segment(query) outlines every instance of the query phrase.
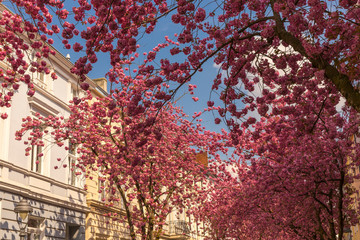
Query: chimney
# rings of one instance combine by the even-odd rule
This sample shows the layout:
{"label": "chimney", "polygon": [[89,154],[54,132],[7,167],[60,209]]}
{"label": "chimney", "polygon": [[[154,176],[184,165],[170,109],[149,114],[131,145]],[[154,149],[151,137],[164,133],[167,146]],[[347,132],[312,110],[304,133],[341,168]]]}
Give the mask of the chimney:
{"label": "chimney", "polygon": [[105,78],[96,78],[98,79],[93,79],[94,82],[105,91],[107,92],[107,79]]}
{"label": "chimney", "polygon": [[195,157],[196,157],[196,161],[201,164],[207,167],[208,165],[208,159],[207,152],[199,152],[201,153],[197,153]]}

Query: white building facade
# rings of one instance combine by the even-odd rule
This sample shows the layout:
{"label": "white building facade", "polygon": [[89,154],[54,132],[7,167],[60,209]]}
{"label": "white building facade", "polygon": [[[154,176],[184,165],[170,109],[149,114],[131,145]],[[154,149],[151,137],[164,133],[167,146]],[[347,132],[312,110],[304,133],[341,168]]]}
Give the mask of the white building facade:
{"label": "white building facade", "polygon": [[[70,240],[74,239],[79,240],[85,239],[85,228],[86,214],[89,210],[86,204],[86,195],[81,177],[76,177],[68,166],[74,162],[75,153],[47,142],[47,135],[43,139],[46,144],[42,147],[33,147],[29,156],[25,156],[25,146],[23,141],[27,136],[21,141],[15,140],[15,132],[21,128],[22,119],[28,116],[34,117],[38,114],[44,117],[51,115],[67,118],[71,112],[67,104],[73,97],[79,94],[79,89],[76,77],[69,71],[73,64],[57,51],[55,56],[51,56],[47,61],[53,72],[57,73],[58,79],[54,80],[48,75],[36,73],[32,74],[36,92],[32,98],[27,95],[27,86],[21,85],[18,91],[13,97],[11,108],[1,110],[9,115],[6,120],[0,119],[0,240],[11,239],[19,239],[19,227],[14,210],[17,203],[22,199],[26,199],[33,209],[28,221],[27,240],[58,240],[63,239]],[[88,78],[89,85],[97,94],[106,95],[105,91]],[[6,63],[0,63],[0,67],[6,69]],[[40,152],[44,153],[42,157],[37,156]]]}

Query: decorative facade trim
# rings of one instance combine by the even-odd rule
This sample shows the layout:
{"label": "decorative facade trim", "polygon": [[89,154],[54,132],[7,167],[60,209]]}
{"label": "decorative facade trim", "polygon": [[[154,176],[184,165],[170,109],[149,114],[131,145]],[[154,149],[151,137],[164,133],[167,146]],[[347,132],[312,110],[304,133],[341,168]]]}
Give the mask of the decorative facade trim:
{"label": "decorative facade trim", "polygon": [[[22,168],[0,159],[0,189],[4,191],[19,194],[26,198],[41,199],[41,201],[50,204],[85,213],[89,212],[90,208],[85,205],[85,199],[75,199],[70,195],[80,193],[85,197],[86,191],[70,185],[68,185],[45,176]],[[11,181],[8,176],[10,172],[14,175],[19,175],[23,179],[22,183]],[[65,196],[61,196],[61,192],[65,194]],[[6,181],[3,179],[9,179]]]}

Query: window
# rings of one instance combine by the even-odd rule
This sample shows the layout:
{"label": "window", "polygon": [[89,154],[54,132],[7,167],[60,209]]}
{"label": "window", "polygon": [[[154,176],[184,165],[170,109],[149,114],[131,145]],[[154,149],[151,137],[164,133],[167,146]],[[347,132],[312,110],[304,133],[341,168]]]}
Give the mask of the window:
{"label": "window", "polygon": [[79,238],[80,236],[80,226],[78,225],[73,225],[67,224],[66,229],[66,240],[70,240],[81,239]]}
{"label": "window", "polygon": [[43,150],[43,146],[35,145],[32,146],[31,155],[31,171],[37,172],[38,173],[42,173],[43,163],[43,156],[41,155]]}
{"label": "window", "polygon": [[[34,71],[32,71],[32,76],[33,80],[42,87],[46,87],[45,76],[44,72],[38,72],[37,69],[36,67]],[[30,61],[35,62],[37,62],[40,66],[41,64],[41,59],[36,56],[36,51],[31,52]]]}
{"label": "window", "polygon": [[[30,156],[31,164],[31,171],[36,172],[42,174],[44,173],[44,151],[45,149],[43,140],[45,135],[43,135],[40,139],[40,136],[37,140],[37,144],[39,145],[32,145],[31,148]],[[34,133],[35,131],[38,133],[42,133],[44,132],[44,128],[40,127],[36,129],[34,129]]]}
{"label": "window", "polygon": [[72,143],[71,142],[69,139],[68,149],[69,147],[69,153],[70,155],[74,155],[75,157],[76,153],[76,145]]}
{"label": "window", "polygon": [[81,175],[79,175],[76,173],[80,171],[78,169],[77,171],[77,166],[78,162],[77,161],[76,150],[76,146],[69,141],[69,147],[68,145],[69,150],[68,155],[68,170],[69,168],[68,175],[68,184],[74,186],[80,187],[81,179]]}
{"label": "window", "polygon": [[77,98],[81,97],[80,95],[80,91],[78,86],[76,85],[71,84],[71,89],[70,100],[74,100],[72,99]]}
{"label": "window", "polygon": [[[100,201],[105,202],[111,206],[122,209],[125,209],[125,206],[124,201],[121,196],[119,191],[118,190],[112,191],[112,187],[108,185],[108,181],[107,181],[105,176],[100,173],[98,173],[98,201]],[[124,188],[122,185],[121,187],[124,192]]]}
{"label": "window", "polygon": [[98,185],[99,199],[97,200],[102,201],[105,199],[106,195],[106,184],[102,177],[101,178],[99,173]]}
{"label": "window", "polygon": [[72,98],[77,97],[79,97],[79,92],[75,86],[72,86]]}
{"label": "window", "polygon": [[73,186],[77,185],[76,184],[76,176],[75,172],[76,162],[76,158],[75,158],[71,156],[68,157],[69,165],[69,176],[68,180],[69,179],[68,183]]}
{"label": "window", "polygon": [[37,73],[37,77],[43,84],[45,81],[45,76],[44,72],[39,73],[38,71]]}

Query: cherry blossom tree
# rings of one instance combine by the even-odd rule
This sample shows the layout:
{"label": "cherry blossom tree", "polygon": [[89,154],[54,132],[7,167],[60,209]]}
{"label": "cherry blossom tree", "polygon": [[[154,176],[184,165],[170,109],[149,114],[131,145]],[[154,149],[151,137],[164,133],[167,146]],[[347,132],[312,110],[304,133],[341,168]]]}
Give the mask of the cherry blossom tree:
{"label": "cherry blossom tree", "polygon": [[[358,135],[359,115],[353,110],[345,107],[340,114],[336,109],[336,99],[340,96],[334,88],[323,86],[305,90],[300,99],[296,94],[276,99],[276,104],[272,104],[273,114],[263,118],[252,125],[253,129],[246,129],[239,139],[237,149],[238,160],[227,166],[219,166],[219,172],[223,172],[219,177],[209,198],[204,211],[199,211],[200,217],[207,222],[213,239],[233,239],[240,236],[245,239],[343,239],[345,229],[358,223],[358,203],[356,198],[358,191],[351,184],[354,180],[359,178],[359,162],[360,146],[354,142],[353,137]],[[297,98],[296,106],[290,98]],[[321,91],[326,91],[325,97],[320,95]],[[311,81],[320,81],[317,77]]]}
{"label": "cherry blossom tree", "polygon": [[[358,121],[355,111],[360,112],[359,73],[359,4],[357,0],[340,0],[332,1],[310,0],[193,1],[181,0],[174,1],[158,0],[151,1],[135,0],[92,1],[78,0],[73,9],[67,9],[63,1],[53,0],[38,1],[33,0],[12,1],[16,14],[4,11],[0,23],[3,30],[0,35],[1,55],[8,64],[2,75],[3,82],[0,106],[10,107],[11,98],[22,81],[29,87],[29,95],[34,94],[32,80],[28,72],[36,71],[51,74],[46,63],[40,60],[54,53],[48,45],[53,43],[51,37],[57,35],[65,48],[84,54],[75,63],[72,72],[79,76],[79,84],[85,91],[90,87],[84,81],[101,52],[108,54],[111,68],[106,76],[113,85],[109,98],[90,105],[84,100],[74,99],[71,121],[58,123],[56,119],[44,119],[48,126],[54,126],[54,137],[60,142],[67,138],[84,146],[82,152],[83,166],[92,164],[96,160],[114,184],[127,182],[116,179],[107,164],[118,155],[126,154],[126,139],[131,138],[131,149],[145,152],[141,159],[129,154],[126,176],[134,181],[150,182],[145,172],[151,172],[152,155],[157,156],[150,145],[155,141],[164,141],[165,132],[170,131],[163,146],[168,154],[176,144],[172,142],[181,132],[176,129],[184,124],[190,137],[179,143],[184,149],[178,159],[187,159],[194,154],[191,146],[206,147],[212,154],[221,144],[217,143],[206,145],[203,137],[195,138],[198,134],[169,103],[181,87],[187,85],[191,94],[195,86],[197,73],[210,61],[219,66],[219,73],[209,82],[223,103],[222,108],[214,108],[214,101],[209,101],[205,111],[217,111],[219,116],[214,123],[221,123],[221,117],[231,130],[223,135],[234,148],[237,157],[232,160],[236,166],[234,175],[225,174],[227,163],[219,163],[219,179],[225,178],[234,185],[221,189],[227,193],[227,199],[220,199],[221,193],[214,190],[213,210],[233,209],[228,211],[230,218],[210,219],[213,234],[219,238],[235,238],[257,232],[259,238],[316,239],[342,239],[344,227],[355,222],[353,210],[350,205],[351,184],[354,178],[350,172],[359,165],[358,148],[350,140],[357,133]],[[164,36],[164,41],[140,55],[141,39],[160,33],[156,29],[158,22],[168,18],[182,29],[173,36]],[[141,234],[149,236],[161,230],[163,214],[156,228],[137,226]],[[25,56],[29,48],[35,49],[37,58],[27,63]],[[29,119],[24,129],[33,129],[39,122]],[[152,191],[142,193],[138,188],[134,199],[140,200]],[[337,108],[343,97],[348,107],[340,113]],[[38,144],[35,137],[42,134],[35,130],[31,144]],[[259,120],[248,115],[255,111],[263,118]],[[173,125],[165,123],[165,119],[182,123]],[[141,214],[141,206],[131,211]],[[188,169],[179,163],[179,170]],[[162,52],[169,52],[169,56],[163,57]],[[108,134],[102,140],[100,133]],[[149,206],[145,214],[152,213]],[[194,117],[201,116],[200,110]]]}
{"label": "cherry blossom tree", "polygon": [[[216,145],[221,144],[221,135],[205,131],[200,124],[193,124],[185,119],[185,115],[181,109],[174,107],[170,104],[159,109],[152,101],[152,92],[146,92],[146,98],[142,98],[138,92],[139,88],[133,88],[133,84],[138,81],[134,78],[128,85],[124,84],[122,91],[118,91],[110,98],[100,99],[91,102],[91,95],[82,99],[81,103],[71,105],[72,115],[67,119],[50,116],[46,118],[41,117],[24,119],[23,128],[16,133],[19,140],[24,137],[25,144],[34,145],[43,145],[43,135],[53,136],[53,144],[60,146],[67,146],[67,140],[73,146],[77,146],[78,162],[74,168],[75,174],[82,174],[91,179],[94,171],[100,174],[99,179],[106,185],[105,190],[106,202],[111,206],[124,206],[125,216],[110,212],[108,216],[118,221],[125,221],[129,227],[131,239],[136,240],[138,235],[145,239],[158,239],[164,232],[165,221],[168,214],[175,209],[181,210],[190,209],[193,204],[200,201],[207,187],[201,184],[208,171],[205,166],[196,161],[196,154],[200,151],[215,152]],[[140,101],[149,106],[146,110],[139,104]],[[60,159],[57,168],[63,165]],[[125,94],[126,90],[133,94]],[[26,150],[30,151],[31,147]]]}
{"label": "cherry blossom tree", "polygon": [[[156,25],[162,19],[171,16],[172,22],[184,28],[173,38],[164,36],[165,43],[149,51],[143,63],[138,66],[138,73],[151,76],[155,79],[151,85],[169,81],[174,82],[172,92],[167,92],[167,96],[173,96],[178,88],[191,80],[207,61],[214,61],[226,74],[222,72],[214,77],[213,90],[221,88],[220,97],[225,104],[219,115],[229,112],[233,117],[240,118],[246,116],[247,108],[237,108],[237,100],[243,100],[251,109],[259,105],[262,114],[266,114],[266,108],[261,102],[265,96],[256,100],[248,94],[260,80],[263,85],[273,90],[268,93],[278,95],[289,94],[294,85],[306,85],[314,74],[324,75],[326,84],[333,84],[351,106],[359,111],[360,96],[356,86],[358,82],[358,48],[359,6],[356,0],[322,1],[318,0],[304,1],[291,0],[287,1],[263,0],[247,1],[216,1],[210,2],[181,0],[177,1],[158,0],[154,1],[92,1],[78,0],[72,9],[67,9],[63,2],[58,0],[42,1],[26,0],[28,1],[11,1],[17,14],[3,12],[0,24],[6,30],[2,32],[2,59],[9,61],[9,68],[3,72],[4,77],[2,101],[2,106],[9,106],[11,97],[17,88],[19,82],[25,82],[29,88],[29,95],[33,94],[31,82],[26,70],[50,73],[45,63],[34,61],[29,65],[24,59],[25,51],[31,47],[37,50],[37,57],[42,58],[54,53],[45,42],[53,44],[51,37],[57,34],[67,50],[71,48],[76,52],[83,52],[84,56],[77,60],[72,71],[79,75],[79,80],[84,82],[85,76],[92,68],[92,64],[98,61],[97,53],[101,51],[110,54],[109,62],[114,67],[121,62],[122,66],[133,63],[138,47],[137,42],[141,37],[156,34]],[[171,55],[183,55],[183,61],[167,59],[157,59],[158,51],[164,47],[169,47]],[[276,69],[285,73],[276,76]],[[108,74],[109,81],[118,82]],[[82,84],[82,88],[87,89],[87,84]],[[59,21],[54,23],[55,15]],[[160,100],[164,97],[161,93]]]}

